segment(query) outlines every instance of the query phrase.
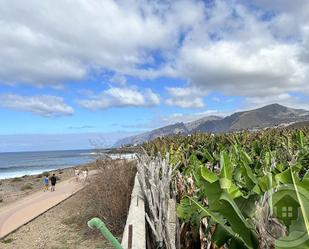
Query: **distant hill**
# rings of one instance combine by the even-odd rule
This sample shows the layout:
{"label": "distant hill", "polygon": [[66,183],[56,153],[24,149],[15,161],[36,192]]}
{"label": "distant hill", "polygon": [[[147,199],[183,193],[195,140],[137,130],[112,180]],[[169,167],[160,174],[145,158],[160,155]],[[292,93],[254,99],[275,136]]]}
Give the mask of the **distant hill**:
{"label": "distant hill", "polygon": [[134,136],[128,137],[120,140],[114,145],[118,147],[122,145],[135,144],[140,144],[146,141],[149,141],[162,136],[177,134],[179,133],[184,134],[188,134],[196,132],[205,132],[218,133],[242,130],[247,129],[251,130],[269,127],[284,126],[299,122],[309,121],[309,111],[299,109],[295,109],[276,104],[272,104],[258,109],[248,111],[238,112],[224,118],[216,116],[208,116],[189,123],[177,123]]}
{"label": "distant hill", "polygon": [[298,109],[289,108],[278,104],[273,104],[257,109],[248,111],[240,112],[235,113],[222,119],[203,123],[197,127],[194,131],[207,132],[224,132],[241,130],[248,129],[258,129],[267,127],[271,127],[286,124],[290,124],[296,122],[305,121],[309,120],[309,111]]}
{"label": "distant hill", "polygon": [[194,130],[201,125],[207,122],[212,121],[217,121],[223,119],[223,117],[215,116],[207,116],[205,117],[204,117],[200,119],[190,122],[186,123],[185,125],[188,130],[188,131],[192,131]]}
{"label": "distant hill", "polygon": [[149,141],[161,136],[163,136],[181,133],[186,133],[188,132],[187,128],[184,123],[180,122],[172,125],[170,125],[157,129],[147,132],[137,135],[125,138],[118,141],[115,145],[115,147],[118,147],[122,145],[133,144],[140,144],[146,141]]}

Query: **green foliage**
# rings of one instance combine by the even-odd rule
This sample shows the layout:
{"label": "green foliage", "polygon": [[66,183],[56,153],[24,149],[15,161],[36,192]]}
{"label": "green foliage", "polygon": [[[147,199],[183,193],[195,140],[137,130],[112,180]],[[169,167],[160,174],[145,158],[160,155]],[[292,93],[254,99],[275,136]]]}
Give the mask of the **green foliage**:
{"label": "green foliage", "polygon": [[23,178],[19,177],[15,177],[11,179],[11,182],[18,182],[23,181]]}
{"label": "green foliage", "polygon": [[49,177],[50,176],[50,172],[44,172],[41,174],[45,177]]}
{"label": "green foliage", "polygon": [[[181,221],[191,227],[191,232],[198,235],[193,238],[200,238],[199,234],[202,220],[207,218],[207,226],[204,234],[210,235],[211,241],[206,242],[219,247],[224,246],[228,248],[258,248],[266,235],[257,229],[256,211],[257,205],[265,196],[269,196],[267,202],[270,209],[268,220],[279,219],[280,226],[287,226],[288,234],[282,237],[270,238],[272,246],[280,249],[287,248],[309,248],[309,199],[304,198],[309,191],[309,148],[308,129],[299,130],[269,129],[261,132],[242,132],[216,135],[208,134],[194,134],[190,136],[183,136],[179,135],[162,138],[144,144],[145,149],[152,157],[159,153],[163,155],[169,152],[171,165],[181,174],[180,180],[175,173],[176,181],[184,186],[188,193],[178,192],[179,203],[177,207],[177,214]],[[285,223],[276,216],[278,212],[273,212],[274,206],[277,200],[288,193],[281,189],[288,187],[293,193],[293,197],[299,205],[299,218],[288,227]],[[297,239],[301,233],[303,237],[303,241],[294,246],[288,243]],[[285,205],[293,205],[287,201]]]}
{"label": "green foliage", "polygon": [[2,243],[7,244],[12,243],[14,240],[11,238],[7,238],[9,239],[5,239],[1,240]]}

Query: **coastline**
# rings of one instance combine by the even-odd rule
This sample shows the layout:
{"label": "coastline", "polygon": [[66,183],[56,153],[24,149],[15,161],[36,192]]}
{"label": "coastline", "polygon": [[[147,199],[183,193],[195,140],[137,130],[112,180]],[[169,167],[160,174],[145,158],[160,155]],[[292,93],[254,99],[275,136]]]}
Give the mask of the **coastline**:
{"label": "coastline", "polygon": [[[87,221],[94,216],[103,219],[110,230],[120,241],[122,237],[130,202],[136,171],[135,161],[129,160],[100,160],[87,164],[79,165],[79,168],[86,167],[91,171],[93,166],[97,172],[95,175],[90,175],[89,181],[85,188],[70,197],[62,202],[18,229],[0,241],[0,247],[4,249],[29,248],[64,248],[72,249],[95,248],[101,248],[112,249],[113,247],[109,242],[103,239],[101,234],[96,230],[91,230],[87,225]],[[66,176],[72,178],[75,167],[68,169],[64,169],[62,173],[58,172],[62,181]],[[34,195],[30,192],[25,199]],[[43,191],[41,182],[39,191]],[[31,176],[30,178],[36,182],[37,180]],[[20,183],[20,181],[14,181],[13,184]],[[28,177],[24,177],[23,182]],[[44,178],[37,178],[42,180]],[[46,226],[42,224],[49,224]],[[45,193],[49,196],[49,193]]]}
{"label": "coastline", "polygon": [[74,176],[74,169],[77,168],[81,169],[86,168],[90,170],[95,167],[96,162],[94,161],[89,163],[73,166],[66,168],[47,171],[44,171],[38,174],[19,176],[21,177],[15,177],[3,179],[0,179],[0,208],[8,204],[26,196],[33,193],[42,190],[43,192],[43,180],[45,175],[51,176],[49,175],[55,174],[60,182],[68,179]]}
{"label": "coastline", "polygon": [[55,171],[60,169],[69,168],[86,164],[96,161],[98,159],[103,160],[107,157],[114,159],[132,159],[135,154],[134,150],[126,149],[117,149],[93,150],[80,150],[50,151],[16,152],[12,152],[0,153],[0,180],[18,177],[22,177],[26,175],[37,175],[47,171]]}
{"label": "coastline", "polygon": [[18,152],[0,153],[0,180],[4,179],[17,177],[21,177],[25,175],[37,175],[45,171],[54,171],[59,169],[70,168],[75,166],[89,163],[95,161],[97,157],[93,150],[66,150],[62,151],[60,150],[58,151],[40,151]]}

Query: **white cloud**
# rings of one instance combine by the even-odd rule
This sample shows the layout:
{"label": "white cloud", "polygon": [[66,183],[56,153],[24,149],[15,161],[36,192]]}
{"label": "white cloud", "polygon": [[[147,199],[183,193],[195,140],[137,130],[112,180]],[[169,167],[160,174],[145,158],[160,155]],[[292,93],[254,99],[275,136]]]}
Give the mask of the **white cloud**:
{"label": "white cloud", "polygon": [[278,35],[282,37],[295,36],[302,36],[303,28],[308,25],[309,18],[308,13],[309,9],[309,5],[307,0],[292,0],[294,1],[286,0],[274,0],[270,1],[266,0],[253,0],[253,3],[257,6],[265,10],[272,11],[274,16],[270,26],[272,30]]}
{"label": "white cloud", "polygon": [[22,96],[14,94],[0,94],[0,107],[12,109],[22,111],[27,111],[41,116],[50,117],[69,115],[72,115],[74,112],[73,108],[64,103],[63,99],[60,97],[46,95],[36,96]]}
{"label": "white cloud", "polygon": [[160,100],[159,96],[150,89],[145,89],[143,92],[137,89],[125,87],[120,88],[118,87],[111,87],[100,94],[92,97],[88,99],[78,100],[78,103],[82,106],[86,108],[94,110],[99,109],[103,109],[111,107],[127,107],[131,106],[136,107],[151,107],[160,104]]}
{"label": "white cloud", "polygon": [[[307,64],[300,60],[300,55],[304,53],[303,43],[300,39],[291,40],[278,38],[272,26],[276,20],[281,16],[279,12],[274,20],[266,21],[261,20],[261,11],[254,11],[236,3],[230,4],[224,1],[216,1],[215,7],[209,10],[208,18],[207,22],[199,26],[197,25],[187,37],[175,60],[175,68],[182,77],[188,79],[189,87],[194,87],[210,91],[219,91],[227,95],[259,96],[288,93],[294,91],[300,91],[309,93],[309,88],[307,83],[309,79],[309,68]],[[306,24],[298,23],[298,26],[305,27],[308,23]],[[209,37],[210,33],[215,37]]]}
{"label": "white cloud", "polygon": [[212,101],[219,103],[221,102],[221,99],[220,98],[215,96],[216,97],[212,97]]}
{"label": "white cloud", "polygon": [[227,95],[267,95],[276,94],[288,91],[298,91],[304,88],[307,76],[307,68],[298,61],[297,56],[298,50],[296,47],[279,44],[271,44],[260,47],[255,46],[249,43],[239,42],[230,42],[222,41],[205,47],[191,46],[184,47],[179,62],[179,69],[184,75],[190,79],[191,85],[208,90],[217,90],[222,92]]}
{"label": "white cloud", "polygon": [[11,84],[24,83],[36,85],[58,84],[67,80],[78,80],[85,77],[90,69],[99,70],[111,70],[120,73],[139,73],[140,66],[146,63],[153,64],[154,60],[151,51],[167,51],[163,55],[168,57],[168,53],[174,50],[177,46],[180,33],[188,29],[203,17],[203,9],[200,3],[193,1],[186,0],[166,2],[139,0],[118,1],[114,0],[93,0],[85,1],[81,0],[73,1],[65,0],[60,3],[51,0],[43,1],[31,0],[26,2],[12,1],[0,1],[0,81]]}
{"label": "white cloud", "polygon": [[116,74],[114,75],[110,78],[110,82],[113,83],[115,83],[121,85],[125,85],[127,81],[125,76],[120,74]]}
{"label": "white cloud", "polygon": [[160,99],[159,95],[155,93],[150,89],[149,88],[145,90],[145,94],[146,102],[148,101],[149,104],[154,106],[155,105],[159,105],[160,103]]}
{"label": "white cloud", "polygon": [[188,88],[174,87],[170,87],[166,89],[171,97],[172,98],[168,98],[165,102],[166,104],[183,108],[200,108],[204,107],[204,104],[203,97],[208,94],[195,88]]}
{"label": "white cloud", "polygon": [[[13,0],[0,2],[0,83],[12,84],[53,85],[59,86],[62,81],[76,81],[89,77],[90,72],[111,72],[114,76],[109,80],[123,87],[127,84],[125,76],[136,76],[144,79],[164,76],[177,78],[187,82],[186,90],[190,93],[181,96],[173,90],[168,90],[171,96],[164,103],[184,108],[204,108],[203,98],[206,94],[199,94],[195,89],[203,93],[220,92],[227,96],[235,95],[247,98],[261,98],[299,92],[309,95],[309,2],[305,0],[269,0],[252,1],[258,8],[251,8],[246,0],[231,1],[217,0],[208,5],[203,1],[163,1],[129,0],[125,1],[107,0],[74,1],[64,0],[60,4],[50,0],[42,1],[30,0],[26,3]],[[139,95],[122,101],[114,101],[115,97],[111,91],[102,94],[103,98],[89,98],[84,104],[106,108],[110,106],[147,106]],[[150,93],[151,102],[159,102],[157,96]],[[160,55],[160,62],[156,61],[156,54]],[[265,18],[266,11],[272,17]]]}

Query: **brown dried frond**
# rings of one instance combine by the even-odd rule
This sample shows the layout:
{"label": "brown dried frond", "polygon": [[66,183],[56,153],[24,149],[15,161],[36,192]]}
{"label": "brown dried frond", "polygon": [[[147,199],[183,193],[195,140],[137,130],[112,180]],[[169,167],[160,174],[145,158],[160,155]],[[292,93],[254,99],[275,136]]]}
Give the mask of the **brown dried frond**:
{"label": "brown dried frond", "polygon": [[254,220],[257,230],[260,242],[258,247],[262,249],[275,248],[275,240],[287,234],[287,228],[276,219],[277,218],[272,217],[268,200],[269,200],[269,194],[270,193],[266,192],[260,202],[257,203],[256,207],[256,211]]}

